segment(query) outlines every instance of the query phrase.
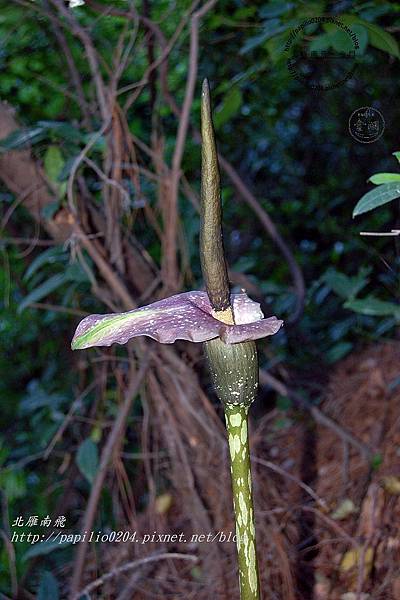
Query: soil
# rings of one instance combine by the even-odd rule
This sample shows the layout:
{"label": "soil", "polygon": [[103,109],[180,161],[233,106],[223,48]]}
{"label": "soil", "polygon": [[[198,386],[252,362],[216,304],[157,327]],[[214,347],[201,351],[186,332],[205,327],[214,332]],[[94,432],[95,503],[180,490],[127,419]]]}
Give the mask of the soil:
{"label": "soil", "polygon": [[[369,459],[352,444],[343,441],[335,430],[315,423],[307,412],[273,409],[263,416],[254,414],[250,424],[258,551],[264,600],[400,600],[400,343],[388,342],[351,355],[336,365],[331,375],[319,408],[353,436],[372,450]],[[233,600],[239,597],[236,569],[235,543],[200,545],[180,543],[140,547],[140,554],[164,551],[195,554],[200,558],[199,563],[156,561],[118,581],[133,600],[178,598]],[[201,436],[196,443],[196,460],[203,463],[209,475],[207,487],[195,489],[208,508],[208,516],[215,529],[227,533],[234,531],[229,494],[229,480],[223,477],[223,471],[229,472],[223,430],[219,454],[223,463],[214,468],[209,449],[201,446]],[[177,486],[172,485],[166,491],[168,502],[160,515],[149,509],[139,515],[143,531],[183,532],[188,539],[192,533],[194,507],[183,500]],[[111,549],[112,562],[106,571],[132,560],[132,547]],[[102,588],[102,598],[125,598],[124,592],[116,593],[115,580]],[[213,576],[207,563],[208,551],[214,571]]]}
{"label": "soil", "polygon": [[[306,420],[296,420],[273,439],[273,445],[268,447],[269,460],[310,486],[323,502],[316,501],[300,486],[284,477],[272,475],[280,500],[280,506],[275,508],[276,527],[284,540],[289,572],[279,574],[282,580],[289,577],[295,598],[303,600],[400,600],[400,354],[400,344],[394,342],[374,346],[357,355],[352,355],[338,364],[330,378],[321,410],[371,448],[373,457],[369,461],[356,449],[341,440],[335,431]],[[286,599],[286,594],[275,596],[267,591],[267,598],[279,597]]]}

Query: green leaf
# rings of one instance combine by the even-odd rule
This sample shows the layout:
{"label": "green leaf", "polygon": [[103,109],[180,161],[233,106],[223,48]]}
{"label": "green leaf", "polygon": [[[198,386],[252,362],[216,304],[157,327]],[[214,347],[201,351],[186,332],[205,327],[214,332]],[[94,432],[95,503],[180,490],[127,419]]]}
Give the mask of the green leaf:
{"label": "green leaf", "polygon": [[[58,200],[54,200],[56,201],[51,202],[42,207],[41,213],[44,219],[47,220],[51,220],[54,216],[58,210],[60,206],[60,201]],[[61,196],[64,194],[60,194]]]}
{"label": "green leaf", "polygon": [[97,446],[89,437],[80,444],[78,450],[76,460],[78,467],[82,474],[88,481],[91,485],[93,483],[98,467],[98,453]]}
{"label": "green leaf", "polygon": [[64,166],[64,160],[62,156],[61,152],[58,146],[50,145],[47,150],[44,157],[44,164],[45,172],[50,181],[57,184],[59,183],[59,176]]}
{"label": "green leaf", "polygon": [[359,273],[355,276],[348,276],[340,272],[330,268],[323,276],[321,280],[327,284],[335,293],[346,300],[354,298],[367,284],[369,280],[367,276],[371,270],[367,268],[368,269],[360,269]]}
{"label": "green leaf", "polygon": [[59,181],[61,181],[66,182],[68,179],[71,172],[72,168],[76,161],[77,156],[72,156],[66,160],[60,173],[59,174]]}
{"label": "green leaf", "polygon": [[243,55],[256,48],[272,37],[287,30],[290,24],[281,24],[281,20],[274,18],[265,22],[263,26],[263,31],[259,34],[248,39],[239,52],[242,56]]}
{"label": "green leaf", "polygon": [[61,121],[38,121],[37,125],[44,128],[47,132],[51,134],[58,139],[63,139],[72,143],[77,144],[81,143],[85,143],[85,134],[71,125],[70,123]]}
{"label": "green leaf", "polygon": [[397,151],[392,153],[400,163],[400,151]]}
{"label": "green leaf", "polygon": [[54,264],[58,263],[62,261],[65,254],[61,246],[54,246],[40,253],[32,262],[29,266],[24,275],[23,278],[24,281],[28,281],[32,276],[35,273],[43,266],[46,264]]}
{"label": "green leaf", "polygon": [[377,6],[374,6],[375,2],[367,2],[362,6],[366,7],[360,12],[360,17],[369,21],[376,21],[380,17],[390,12],[393,8],[393,3],[385,2]]}
{"label": "green leaf", "polygon": [[[64,273],[67,281],[78,283],[83,283],[88,281],[88,275],[82,267],[80,263],[76,262],[68,265]],[[91,265],[91,261],[88,260],[88,264]]]}
{"label": "green leaf", "polygon": [[102,437],[102,428],[99,426],[94,426],[90,434],[90,438],[95,444],[99,443]]}
{"label": "green leaf", "polygon": [[[76,262],[64,267],[64,272],[56,274],[47,279],[41,284],[29,293],[20,303],[17,310],[19,314],[32,303],[37,302],[51,293],[66,282],[80,283],[84,283],[88,281],[88,276],[79,263]],[[56,252],[52,253],[46,251],[35,260],[25,274],[24,279],[28,279],[42,266],[47,263],[56,262],[60,262],[60,257],[58,257]]]}
{"label": "green leaf", "polygon": [[280,395],[278,395],[276,402],[276,406],[278,410],[283,411],[287,411],[291,409],[293,405],[292,401],[289,397]]}
{"label": "green leaf", "polygon": [[240,89],[234,86],[225,96],[220,108],[216,112],[214,118],[214,125],[217,130],[225,123],[233,117],[239,110],[242,104],[242,95]]}
{"label": "green leaf", "polygon": [[5,495],[9,503],[16,499],[24,497],[26,493],[26,478],[23,471],[19,470],[10,470],[4,469],[0,474],[0,487]]}
{"label": "green leaf", "polygon": [[19,405],[19,414],[23,416],[34,413],[37,413],[39,408],[46,407],[51,407],[56,410],[58,410],[61,404],[66,401],[66,397],[61,394],[47,392],[40,384],[37,380],[32,380],[28,383],[27,392],[21,399]]}
{"label": "green leaf", "polygon": [[32,128],[25,128],[14,131],[4,139],[0,141],[0,150],[7,151],[21,149],[36,143],[45,139],[46,135],[46,131],[41,127],[34,127]]}
{"label": "green leaf", "polygon": [[353,211],[353,218],[359,215],[369,211],[400,197],[400,183],[385,183],[365,194],[356,205]]}
{"label": "green leaf", "polygon": [[321,279],[321,281],[325,282],[336,294],[346,299],[351,295],[351,278],[344,274],[333,269],[326,272]]}
{"label": "green leaf", "polygon": [[396,58],[400,58],[399,46],[396,39],[382,28],[374,24],[368,23],[368,27],[366,24],[365,26],[368,31],[369,40],[372,46],[396,57]]}
{"label": "green leaf", "polygon": [[309,51],[314,52],[323,51],[321,50],[326,50],[331,47],[331,39],[332,37],[330,33],[322,33],[311,40],[308,47]]}
{"label": "green leaf", "polygon": [[292,424],[292,420],[286,417],[279,417],[272,423],[273,430],[278,431],[287,428]]}
{"label": "green leaf", "polygon": [[255,257],[247,256],[243,256],[243,255],[239,257],[239,258],[233,266],[232,265],[232,270],[242,273],[245,273],[251,271],[255,267],[257,263],[257,259]]}
{"label": "green leaf", "polygon": [[349,52],[354,50],[354,43],[352,39],[349,34],[341,29],[336,29],[335,33],[330,33],[330,41],[332,48],[338,52]]}
{"label": "green leaf", "polygon": [[347,301],[344,305],[345,308],[352,310],[357,313],[368,316],[394,316],[399,319],[400,315],[400,305],[390,302],[380,300],[371,296],[369,296],[364,299],[352,300]]}
{"label": "green leaf", "polygon": [[376,48],[381,50],[398,58],[400,58],[400,53],[397,41],[394,37],[379,26],[371,23],[354,15],[346,15],[348,14],[339,16],[341,21],[348,25],[354,24],[363,26],[367,31],[370,44]]}
{"label": "green leaf", "polygon": [[273,0],[259,9],[259,14],[260,18],[265,19],[269,19],[280,16],[284,14],[289,11],[293,7],[293,3],[282,2],[279,0]]}
{"label": "green leaf", "polygon": [[338,52],[345,52],[354,51],[360,55],[364,54],[365,49],[368,43],[368,33],[364,27],[360,25],[352,25],[352,32],[354,32],[357,38],[359,48],[355,50],[355,44],[350,35],[350,34],[340,29],[332,23],[328,23],[324,25],[325,33],[318,35],[309,42],[309,51],[318,51],[325,50],[332,48]]}
{"label": "green leaf", "polygon": [[278,61],[285,60],[285,56],[284,52],[287,41],[287,36],[286,31],[273,37],[268,40],[264,45],[264,46],[268,53],[271,63],[277,63]]}
{"label": "green leaf", "polygon": [[44,571],[41,576],[39,586],[37,597],[37,600],[59,600],[59,586],[57,580],[50,571]]}
{"label": "green leaf", "polygon": [[[61,199],[66,195],[67,185],[65,182],[61,182],[61,178],[64,172],[65,162],[58,146],[50,145],[47,150],[44,159],[44,165],[46,174],[48,178],[54,185],[58,193],[58,198]],[[52,213],[47,207],[50,205],[46,205],[47,213],[43,215],[46,219],[50,219],[58,208],[58,204]]]}
{"label": "green leaf", "polygon": [[326,355],[326,359],[328,363],[332,364],[343,358],[345,356],[352,350],[353,344],[349,342],[343,341],[344,342],[339,342],[329,349]]}
{"label": "green leaf", "polygon": [[[10,453],[10,448],[6,446],[4,441],[0,436],[0,466],[1,468],[4,464]],[[1,470],[0,472],[0,478],[1,476]]]}
{"label": "green leaf", "polygon": [[372,176],[367,180],[374,184],[378,185],[386,183],[396,182],[400,181],[400,174],[398,173],[377,173]]}
{"label": "green leaf", "polygon": [[366,29],[363,25],[359,24],[352,24],[351,30],[356,34],[359,47],[356,51],[356,55],[363,55],[368,45],[368,33]]}
{"label": "green leaf", "polygon": [[6,151],[20,149],[37,143],[49,137],[51,138],[62,139],[75,144],[85,143],[87,136],[97,134],[83,134],[68,123],[56,121],[38,121],[34,127],[28,128],[22,128],[14,131],[4,139],[0,141],[0,150]]}
{"label": "green leaf", "polygon": [[82,134],[82,141],[85,145],[91,143],[94,137],[96,139],[91,146],[93,151],[104,152],[107,146],[106,139],[105,135],[99,136],[98,132],[94,132],[90,133]]}
{"label": "green leaf", "polygon": [[69,280],[68,277],[65,273],[60,273],[62,274],[57,274],[51,277],[44,282],[27,295],[20,303],[17,310],[18,314],[19,314],[26,308],[31,304],[36,302],[40,300],[45,297],[63,284]]}
{"label": "green leaf", "polygon": [[39,556],[47,555],[55,550],[64,548],[68,546],[72,542],[62,542],[58,539],[49,539],[51,540],[35,543],[37,544],[32,545],[22,557],[22,562],[32,558]]}
{"label": "green leaf", "polygon": [[378,470],[380,466],[381,466],[383,462],[383,458],[382,454],[378,453],[377,453],[373,455],[371,459],[371,468],[374,470]]}

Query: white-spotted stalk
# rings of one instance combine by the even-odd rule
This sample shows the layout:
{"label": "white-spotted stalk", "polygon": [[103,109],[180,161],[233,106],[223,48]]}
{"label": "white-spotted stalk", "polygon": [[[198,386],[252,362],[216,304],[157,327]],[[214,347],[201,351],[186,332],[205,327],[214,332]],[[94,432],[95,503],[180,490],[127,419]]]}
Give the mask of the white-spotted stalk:
{"label": "white-spotted stalk", "polygon": [[[227,345],[219,337],[203,343],[215,390],[224,407],[231,463],[231,476],[237,540],[237,549],[241,600],[260,600],[260,592],[256,545],[248,430],[248,409],[256,394],[258,385],[258,366],[256,346],[254,340]],[[231,325],[235,325],[235,317],[230,298],[227,270],[224,254],[222,234],[220,189],[218,163],[212,121],[209,85],[205,79],[202,91],[202,165],[200,251],[203,274],[208,295],[216,319]]]}

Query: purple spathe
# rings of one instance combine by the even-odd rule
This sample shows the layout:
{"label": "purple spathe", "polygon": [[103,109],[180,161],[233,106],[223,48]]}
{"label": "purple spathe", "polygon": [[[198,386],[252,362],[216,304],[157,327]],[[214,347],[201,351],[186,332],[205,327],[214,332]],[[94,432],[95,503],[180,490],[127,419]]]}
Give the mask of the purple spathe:
{"label": "purple spathe", "polygon": [[109,346],[114,343],[124,344],[132,338],[143,335],[148,336],[161,343],[173,343],[177,338],[195,342],[203,342],[219,337],[228,344],[257,339],[277,333],[283,323],[274,316],[265,319],[258,303],[253,301],[244,293],[231,295],[231,299],[236,325],[228,325],[215,318],[206,292],[192,291],[175,295],[129,312],[101,315],[91,315],[85,318],[79,323],[72,341],[72,349],[81,349],[93,346]]}

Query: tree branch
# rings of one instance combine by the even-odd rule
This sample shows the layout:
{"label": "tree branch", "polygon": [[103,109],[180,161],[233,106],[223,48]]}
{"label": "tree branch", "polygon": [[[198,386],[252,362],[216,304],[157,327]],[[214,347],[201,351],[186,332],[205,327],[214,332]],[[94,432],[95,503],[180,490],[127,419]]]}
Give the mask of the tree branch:
{"label": "tree branch", "polygon": [[[102,452],[99,468],[92,486],[90,494],[82,524],[82,531],[89,531],[92,529],[98,504],[111,459],[116,446],[120,441],[123,436],[126,423],[134,398],[138,392],[148,368],[151,356],[149,355],[144,359],[138,372],[132,372],[130,376],[130,382],[125,394],[125,398],[123,403],[118,412],[117,416]],[[71,583],[70,596],[73,600],[81,596],[78,593],[81,578],[84,566],[88,542],[86,537],[78,546]]]}
{"label": "tree branch", "polygon": [[342,440],[348,443],[358,450],[367,461],[370,461],[372,457],[372,450],[365,444],[354,436],[351,432],[344,428],[322,412],[318,407],[312,404],[294,391],[290,389],[283,383],[261,368],[259,374],[261,385],[267,385],[282,395],[292,399],[295,405],[302,410],[308,411],[317,423],[330,429],[336,433]]}
{"label": "tree branch", "polygon": [[164,217],[164,230],[162,276],[168,292],[176,291],[179,286],[179,282],[176,247],[178,222],[178,206],[177,208],[181,164],[190,118],[190,114],[197,77],[199,42],[199,23],[202,17],[216,4],[216,0],[209,0],[203,7],[195,12],[191,18],[189,62],[184,101],[180,115],[175,148],[172,160],[172,167],[168,185],[168,193],[163,207]]}

